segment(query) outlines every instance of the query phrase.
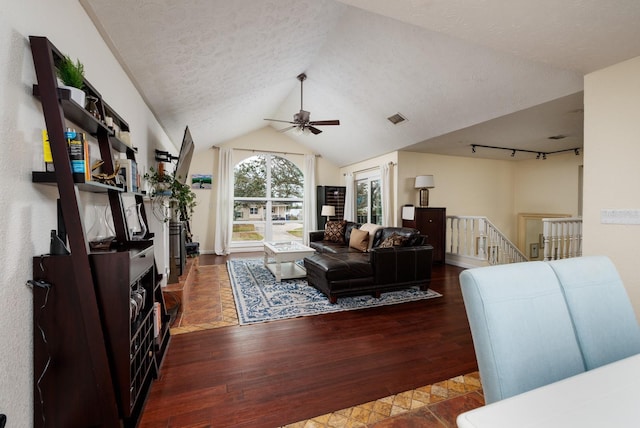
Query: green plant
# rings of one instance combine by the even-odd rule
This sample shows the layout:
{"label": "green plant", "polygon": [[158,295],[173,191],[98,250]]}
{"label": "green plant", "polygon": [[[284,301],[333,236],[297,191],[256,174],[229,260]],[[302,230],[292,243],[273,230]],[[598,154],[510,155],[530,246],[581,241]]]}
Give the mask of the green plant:
{"label": "green plant", "polygon": [[74,63],[70,57],[65,55],[60,61],[57,66],[57,75],[62,81],[64,85],[71,86],[82,90],[84,86],[84,65],[78,60]]}
{"label": "green plant", "polygon": [[[193,215],[194,209],[197,204],[195,194],[188,185],[182,183],[172,174],[160,173],[150,166],[149,171],[143,176],[151,186],[151,192],[150,196],[153,198],[167,198],[171,203],[171,208],[181,221],[189,221]],[[170,218],[164,218],[163,221],[168,221]]]}

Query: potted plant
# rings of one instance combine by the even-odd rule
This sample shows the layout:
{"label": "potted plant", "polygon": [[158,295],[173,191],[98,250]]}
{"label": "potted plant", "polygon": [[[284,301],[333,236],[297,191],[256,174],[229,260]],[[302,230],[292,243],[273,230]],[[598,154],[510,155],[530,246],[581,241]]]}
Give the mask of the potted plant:
{"label": "potted plant", "polygon": [[180,221],[190,221],[195,207],[197,203],[195,194],[188,185],[180,182],[174,174],[161,173],[150,166],[149,171],[144,176],[151,188],[150,195],[151,199],[168,200],[170,207],[170,216],[164,216],[160,220],[167,222],[172,218],[178,219]]}
{"label": "potted plant", "polygon": [[71,91],[71,99],[78,103],[81,107],[85,108],[85,92],[83,91],[84,85],[84,65],[79,60],[73,61],[69,56],[65,55],[58,63],[56,69],[58,78],[62,81],[63,85],[62,87]]}

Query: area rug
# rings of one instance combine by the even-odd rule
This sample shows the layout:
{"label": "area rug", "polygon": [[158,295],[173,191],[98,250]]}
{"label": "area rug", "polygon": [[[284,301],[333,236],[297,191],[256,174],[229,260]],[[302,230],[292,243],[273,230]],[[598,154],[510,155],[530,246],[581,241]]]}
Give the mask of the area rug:
{"label": "area rug", "polygon": [[283,280],[279,283],[275,281],[275,277],[263,264],[263,258],[258,259],[232,259],[227,262],[231,285],[238,315],[239,323],[241,325],[292,318],[403,303],[413,301],[441,297],[441,294],[431,290],[421,291],[418,287],[384,293],[378,298],[368,295],[339,298],[337,304],[331,304],[325,295],[313,287],[308,285],[306,279],[295,279]]}

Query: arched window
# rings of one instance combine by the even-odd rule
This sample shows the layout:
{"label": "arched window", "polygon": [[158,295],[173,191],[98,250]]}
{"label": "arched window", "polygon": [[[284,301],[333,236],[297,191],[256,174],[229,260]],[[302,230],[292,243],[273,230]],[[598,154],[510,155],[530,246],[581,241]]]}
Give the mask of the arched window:
{"label": "arched window", "polygon": [[260,154],[249,158],[239,163],[234,169],[234,213],[232,245],[237,247],[242,246],[255,246],[258,242],[271,241],[302,241],[303,225],[303,211],[304,179],[302,171],[293,163],[287,159],[278,156],[267,154]]}

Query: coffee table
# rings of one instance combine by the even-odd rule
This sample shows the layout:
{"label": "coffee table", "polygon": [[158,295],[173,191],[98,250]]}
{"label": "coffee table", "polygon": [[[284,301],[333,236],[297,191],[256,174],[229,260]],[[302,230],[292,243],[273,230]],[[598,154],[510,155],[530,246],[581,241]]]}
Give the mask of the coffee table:
{"label": "coffee table", "polygon": [[306,277],[306,269],[295,263],[295,261],[313,255],[315,250],[300,243],[291,241],[293,242],[264,242],[264,249],[265,254],[264,259],[264,264],[274,275],[277,282],[281,282],[282,279],[286,279]]}

